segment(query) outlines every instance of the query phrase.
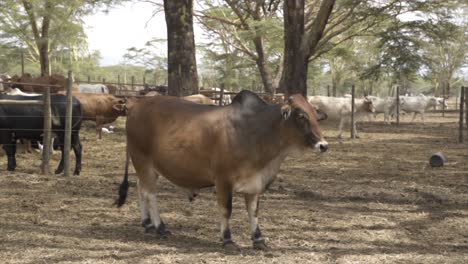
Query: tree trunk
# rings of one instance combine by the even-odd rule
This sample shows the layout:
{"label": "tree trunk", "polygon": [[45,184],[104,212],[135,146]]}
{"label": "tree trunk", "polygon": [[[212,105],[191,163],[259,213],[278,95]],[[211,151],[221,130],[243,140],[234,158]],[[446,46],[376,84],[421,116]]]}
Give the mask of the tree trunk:
{"label": "tree trunk", "polygon": [[169,95],[178,96],[184,96],[198,93],[198,80],[195,53],[195,45],[193,27],[193,0],[180,0],[176,1],[170,0],[164,0],[164,6],[167,28],[168,52],[168,87]]}
{"label": "tree trunk", "polygon": [[284,0],[284,32],[285,44],[283,73],[280,85],[280,89],[288,95],[299,93],[305,96],[307,95],[307,82],[308,62],[310,57],[315,53],[318,43],[322,36],[334,5],[335,0],[323,0],[320,5],[317,15],[312,24],[310,31],[304,32],[305,25],[304,14],[305,0]]}
{"label": "tree trunk", "polygon": [[339,81],[335,78],[334,78],[332,74],[332,91],[331,95],[332,97],[336,97],[337,95],[337,89]]}
{"label": "tree trunk", "polygon": [[299,93],[306,95],[307,93],[307,74],[308,62],[304,53],[300,48],[304,33],[304,10],[305,0],[284,0],[284,21],[285,45],[283,67],[283,73],[280,85],[280,90],[288,95]]}
{"label": "tree trunk", "polygon": [[272,82],[272,78],[267,68],[265,56],[264,52],[263,41],[261,37],[262,36],[259,36],[255,37],[254,42],[256,50],[258,57],[257,55],[256,63],[260,73],[265,92],[269,94],[272,94],[274,90],[273,87]]}

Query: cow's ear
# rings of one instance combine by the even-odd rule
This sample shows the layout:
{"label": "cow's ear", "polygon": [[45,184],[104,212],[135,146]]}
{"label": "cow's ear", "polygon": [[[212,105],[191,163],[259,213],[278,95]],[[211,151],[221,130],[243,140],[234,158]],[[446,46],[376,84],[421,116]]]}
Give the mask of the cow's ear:
{"label": "cow's ear", "polygon": [[114,106],[113,104],[113,109],[114,109],[120,112],[124,112],[126,111],[126,107],[125,104],[115,104]]}
{"label": "cow's ear", "polygon": [[326,113],[318,109],[316,110],[317,114],[317,120],[320,121],[326,120],[328,116],[327,115]]}
{"label": "cow's ear", "polygon": [[288,104],[286,104],[281,107],[281,114],[284,120],[286,120],[291,116],[292,110],[290,105]]}

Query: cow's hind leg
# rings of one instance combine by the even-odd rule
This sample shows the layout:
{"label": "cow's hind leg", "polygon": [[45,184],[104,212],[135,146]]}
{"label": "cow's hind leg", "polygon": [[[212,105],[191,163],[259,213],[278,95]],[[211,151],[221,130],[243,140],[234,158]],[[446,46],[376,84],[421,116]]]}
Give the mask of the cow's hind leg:
{"label": "cow's hind leg", "polygon": [[71,142],[72,148],[74,152],[75,156],[76,163],[75,164],[75,169],[73,174],[78,176],[80,174],[81,170],[82,150],[82,145],[80,141],[79,134],[80,133],[72,133]]}
{"label": "cow's hind leg", "polygon": [[141,223],[143,227],[152,226],[152,223],[149,210],[148,200],[146,199],[142,189],[141,184],[139,180],[137,180],[137,185],[139,200],[140,204],[141,218]]}
{"label": "cow's hind leg", "polygon": [[251,240],[252,238],[253,244],[253,248],[256,249],[261,250],[265,250],[269,248],[265,245],[265,241],[261,233],[258,223],[259,198],[259,194],[245,194],[245,202],[250,222]]}
{"label": "cow's hind leg", "polygon": [[221,215],[221,238],[223,243],[223,247],[227,250],[236,253],[241,251],[240,249],[232,240],[230,228],[230,220],[232,213],[232,202],[233,194],[232,189],[229,185],[221,183],[216,183],[216,190],[217,200]]}
{"label": "cow's hind leg", "polygon": [[[64,136],[58,136],[57,138],[59,146],[61,153],[61,158],[58,166],[55,172],[55,174],[59,174],[63,172],[64,170]],[[42,151],[46,151],[45,149]]]}
{"label": "cow's hind leg", "polygon": [[139,188],[140,207],[142,215],[142,224],[144,224],[145,229],[146,233],[155,231],[159,236],[165,236],[171,233],[166,230],[165,223],[161,220],[160,215],[159,208],[157,204],[157,197],[156,193],[158,174],[152,167],[137,168],[135,165],[139,180]]}
{"label": "cow's hind leg", "polygon": [[16,143],[14,140],[12,143],[6,144],[3,145],[3,149],[5,150],[7,157],[8,161],[7,168],[8,171],[14,171],[16,167],[16,160],[15,156],[16,152]]}

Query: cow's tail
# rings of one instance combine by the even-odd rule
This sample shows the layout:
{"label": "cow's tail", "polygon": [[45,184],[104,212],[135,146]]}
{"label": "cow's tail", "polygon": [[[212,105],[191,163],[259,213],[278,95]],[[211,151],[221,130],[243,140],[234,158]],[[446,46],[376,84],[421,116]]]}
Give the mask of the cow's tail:
{"label": "cow's tail", "polygon": [[114,203],[117,207],[121,207],[125,202],[126,200],[129,187],[128,177],[129,157],[128,149],[127,148],[126,155],[125,168],[124,177],[122,183],[120,184],[118,196]]}

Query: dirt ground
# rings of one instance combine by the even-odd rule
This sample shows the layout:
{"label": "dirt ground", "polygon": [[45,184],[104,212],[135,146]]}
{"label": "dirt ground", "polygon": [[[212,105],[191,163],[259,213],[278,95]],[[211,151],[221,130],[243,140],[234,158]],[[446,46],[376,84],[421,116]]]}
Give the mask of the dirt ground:
{"label": "dirt ground", "polygon": [[[104,135],[104,140],[97,140],[91,127],[87,125],[82,131],[83,155],[83,169],[80,177],[44,176],[39,175],[40,158],[38,154],[19,154],[17,172],[6,172],[6,157],[0,157],[0,263],[468,263],[468,143],[458,144],[456,114],[441,119],[440,114],[432,114],[424,126],[420,121],[411,124],[406,116],[399,127],[383,125],[382,116],[375,122],[360,123],[361,139],[349,140],[349,133],[341,140],[336,138],[336,126],[326,125],[324,130],[330,144],[329,152],[322,154],[308,152],[288,158],[283,165],[278,179],[262,197],[260,204],[260,225],[271,250],[266,252],[252,251],[249,237],[248,218],[241,195],[235,195],[232,225],[233,238],[243,248],[244,256],[225,255],[219,240],[219,227],[215,199],[210,190],[205,190],[195,202],[189,203],[184,193],[166,180],[162,181],[159,195],[162,217],[173,234],[165,239],[146,234],[140,224],[134,175],[126,205],[119,209],[112,206],[123,173],[125,153],[124,120],[117,120],[116,133]],[[441,152],[448,158],[443,168],[432,168],[428,166],[429,157],[436,152]],[[55,169],[59,155],[55,155],[51,166]]]}

